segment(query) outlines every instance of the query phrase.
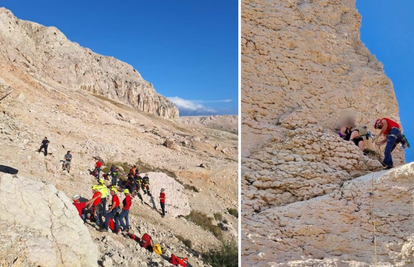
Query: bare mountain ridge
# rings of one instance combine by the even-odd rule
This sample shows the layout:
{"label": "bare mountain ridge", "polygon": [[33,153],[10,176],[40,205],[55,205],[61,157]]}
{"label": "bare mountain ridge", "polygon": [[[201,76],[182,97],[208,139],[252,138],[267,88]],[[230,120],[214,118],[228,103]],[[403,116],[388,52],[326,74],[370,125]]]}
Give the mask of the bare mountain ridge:
{"label": "bare mountain ridge", "polygon": [[179,115],[178,110],[170,101],[156,92],[150,82],[144,80],[138,72],[131,66],[112,57],[103,56],[68,40],[63,33],[54,27],[46,27],[33,22],[17,19],[8,9],[0,8],[0,53],[2,62],[9,62],[14,66],[28,73],[32,76],[49,84],[55,82],[70,89],[85,91],[123,102],[139,110],[168,119],[177,119]]}

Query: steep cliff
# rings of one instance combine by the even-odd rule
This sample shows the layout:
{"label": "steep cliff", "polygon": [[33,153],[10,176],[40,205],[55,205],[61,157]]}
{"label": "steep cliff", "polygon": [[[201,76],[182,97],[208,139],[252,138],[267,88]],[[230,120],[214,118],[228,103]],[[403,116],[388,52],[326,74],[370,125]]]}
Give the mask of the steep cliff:
{"label": "steep cliff", "polygon": [[17,68],[24,70],[33,77],[51,85],[57,83],[66,89],[73,90],[84,90],[94,94],[121,101],[139,110],[168,119],[177,119],[179,114],[177,108],[168,100],[156,92],[151,83],[145,81],[137,71],[131,66],[112,57],[103,56],[95,53],[90,50],[68,40],[63,33],[54,27],[45,27],[36,23],[18,19],[8,10],[0,7],[0,61],[5,62],[10,62]]}
{"label": "steep cliff", "polygon": [[[381,169],[380,160],[384,151],[373,145],[371,141],[365,141],[365,145],[374,151],[366,157],[353,143],[342,140],[337,133],[343,113],[354,112],[357,126],[367,125],[372,128],[372,122],[379,117],[388,117],[399,122],[398,107],[391,81],[385,76],[382,66],[360,41],[359,27],[361,22],[353,0],[343,1],[336,0],[316,1],[310,0],[272,1],[242,0],[242,31],[241,38],[242,58],[242,99],[242,182],[242,256],[247,266],[257,264],[279,266],[299,266],[303,263],[294,264],[295,260],[328,258],[343,254],[349,256],[348,260],[358,254],[339,245],[334,248],[312,246],[318,253],[313,254],[306,250],[300,240],[301,233],[297,235],[288,235],[290,240],[286,241],[284,229],[269,230],[270,225],[264,215],[271,211],[279,217],[271,222],[284,221],[294,217],[295,210],[302,206],[304,210],[313,208],[307,202],[338,192],[347,181]],[[397,148],[393,155],[395,165],[404,164],[403,151]],[[317,211],[311,210],[317,217],[320,212],[328,212],[330,207],[321,204]],[[385,255],[382,260],[389,263],[399,262]],[[314,237],[305,231],[303,235],[311,242]],[[315,228],[319,222],[311,220],[307,225]],[[289,243],[288,247],[279,246],[279,241]],[[263,256],[263,248],[273,251]],[[308,266],[318,266],[317,261]],[[286,207],[290,211],[280,213]],[[353,227],[345,223],[343,227]],[[365,256],[364,261],[371,261]]]}

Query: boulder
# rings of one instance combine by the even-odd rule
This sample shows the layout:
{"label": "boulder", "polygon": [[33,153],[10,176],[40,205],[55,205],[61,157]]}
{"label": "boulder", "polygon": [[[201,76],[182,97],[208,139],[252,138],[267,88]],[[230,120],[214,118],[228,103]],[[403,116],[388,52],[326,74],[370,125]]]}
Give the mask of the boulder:
{"label": "boulder", "polygon": [[0,175],[0,235],[2,239],[2,246],[0,250],[0,266],[9,266],[14,264],[21,266],[98,266],[98,250],[72,202],[63,192],[57,190],[53,185],[31,180],[20,176],[12,176],[8,174]]}

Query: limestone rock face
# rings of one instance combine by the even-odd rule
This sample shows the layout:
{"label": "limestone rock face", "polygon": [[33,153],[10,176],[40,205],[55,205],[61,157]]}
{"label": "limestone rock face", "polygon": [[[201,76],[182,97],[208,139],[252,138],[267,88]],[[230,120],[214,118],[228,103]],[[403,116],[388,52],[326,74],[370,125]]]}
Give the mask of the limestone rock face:
{"label": "limestone rock face", "polygon": [[168,119],[177,119],[179,114],[177,108],[168,100],[156,92],[151,83],[145,81],[137,71],[131,66],[114,58],[100,55],[69,41],[56,27],[45,27],[36,23],[17,19],[8,9],[0,8],[0,53],[2,61],[10,62],[20,69],[24,69],[32,76],[47,83],[57,83],[67,88],[84,90],[94,94],[121,101],[139,110]]}
{"label": "limestone rock face", "polygon": [[72,202],[63,192],[59,191],[51,184],[46,184],[21,177],[14,177],[8,174],[4,174],[0,178],[0,235],[2,242],[0,253],[0,266],[7,266],[13,265],[20,266],[97,266],[98,250]]}
{"label": "limestone rock face", "polygon": [[173,217],[189,215],[191,210],[189,203],[188,196],[184,192],[184,186],[179,183],[175,180],[167,175],[163,173],[153,172],[149,172],[148,175],[150,179],[150,189],[152,196],[152,198],[146,195],[143,196],[144,200],[154,201],[156,207],[159,207],[159,199],[161,187],[165,189],[166,199],[165,208],[169,215],[173,216]]}
{"label": "limestone rock face", "polygon": [[414,172],[414,164],[412,163],[392,170],[373,173],[345,183],[341,188],[335,189],[332,193],[306,201],[270,209],[243,220],[245,230],[242,236],[243,248],[242,256],[245,266],[414,266],[414,221],[413,206],[414,190],[413,186]]}
{"label": "limestone rock face", "polygon": [[274,134],[274,130],[278,128],[280,118],[298,108],[308,108],[319,125],[332,130],[338,128],[340,113],[344,110],[355,111],[357,124],[370,125],[377,117],[388,117],[399,122],[398,107],[391,81],[385,76],[382,65],[367,49],[360,40],[359,28],[361,19],[355,7],[355,1],[330,0],[326,1],[297,0],[276,2],[272,1],[247,0],[242,2],[242,32],[241,36],[242,64],[242,155],[246,156],[265,144]]}
{"label": "limestone rock face", "polygon": [[[310,203],[315,203],[342,190],[344,183],[371,172],[380,170],[384,146],[380,149],[374,146],[371,141],[365,141],[366,146],[374,151],[366,157],[353,143],[340,139],[338,135],[342,113],[353,112],[357,126],[367,125],[372,130],[372,123],[376,118],[387,117],[399,122],[398,107],[391,81],[385,76],[381,63],[361,44],[359,30],[361,18],[355,7],[355,1],[342,1],[338,0],[316,1],[307,0],[277,1],[246,0],[241,2],[242,18],[241,48],[242,78],[241,98],[242,116],[242,188],[242,256],[245,266],[314,266],[336,264],[350,264],[356,258],[355,266],[365,266],[363,262],[372,262],[368,255],[349,247],[362,248],[368,244],[356,242],[367,233],[357,232],[353,237],[350,229],[356,230],[353,220],[345,221],[330,211],[339,209],[333,208],[328,200],[314,209]],[[334,227],[326,223],[320,228],[319,214],[329,214],[331,224],[340,225],[343,229],[330,232],[328,243],[324,244],[326,227]],[[403,260],[386,253],[380,259],[388,264],[403,264]],[[393,154],[394,165],[404,164],[403,151],[398,147]],[[291,223],[302,229],[293,234],[288,227]],[[301,220],[300,213],[313,214],[315,218],[308,218]],[[346,241],[341,231],[348,232],[350,241]],[[400,231],[405,234],[409,233],[405,228]],[[266,214],[274,210],[271,218]],[[398,230],[398,223],[391,226]],[[402,241],[394,241],[401,245]]]}
{"label": "limestone rock face", "polygon": [[1,100],[11,93],[12,91],[11,87],[1,78],[0,79],[0,100]]}

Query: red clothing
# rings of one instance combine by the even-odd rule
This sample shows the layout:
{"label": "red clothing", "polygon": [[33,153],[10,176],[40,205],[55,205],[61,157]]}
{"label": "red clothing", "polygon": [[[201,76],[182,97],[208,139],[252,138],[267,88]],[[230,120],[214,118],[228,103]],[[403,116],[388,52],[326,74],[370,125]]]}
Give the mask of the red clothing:
{"label": "red clothing", "polygon": [[100,161],[96,162],[96,166],[95,164],[96,168],[100,168],[102,166],[102,162],[101,163]]}
{"label": "red clothing", "polygon": [[165,193],[161,192],[160,195],[160,203],[165,203],[165,197],[166,199]]}
{"label": "red clothing", "polygon": [[101,193],[99,192],[95,192],[92,198],[92,199],[99,195],[99,197],[94,201],[93,206],[95,206],[99,205],[99,204],[101,200]]}
{"label": "red clothing", "polygon": [[82,211],[86,206],[86,202],[73,202],[74,207],[75,206],[79,213],[79,215],[82,219],[81,213],[82,215]]}
{"label": "red clothing", "polygon": [[124,206],[123,210],[129,210],[132,203],[132,197],[128,194],[123,201],[123,206]]}
{"label": "red clothing", "polygon": [[401,129],[400,128],[399,124],[392,120],[387,118],[383,118],[380,120],[386,120],[387,122],[388,127],[387,128],[383,133],[385,134],[389,134],[389,132],[392,128],[396,127],[395,128]]}
{"label": "red clothing", "polygon": [[151,237],[146,233],[142,236],[141,243],[141,247],[148,248],[146,247],[151,246]]}
{"label": "red clothing", "polygon": [[115,193],[112,198],[112,205],[113,209],[114,209],[120,206],[120,202],[118,197]]}

